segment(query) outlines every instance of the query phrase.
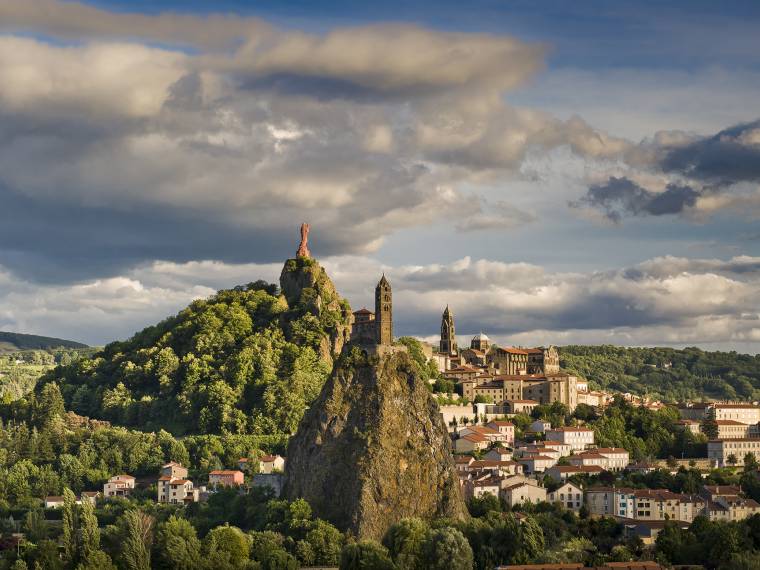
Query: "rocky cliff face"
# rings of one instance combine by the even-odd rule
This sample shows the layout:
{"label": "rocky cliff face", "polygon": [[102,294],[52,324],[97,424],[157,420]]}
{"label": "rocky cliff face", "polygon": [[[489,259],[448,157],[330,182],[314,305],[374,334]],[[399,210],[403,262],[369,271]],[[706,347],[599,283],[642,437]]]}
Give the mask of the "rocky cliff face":
{"label": "rocky cliff face", "polygon": [[280,289],[292,312],[309,313],[318,319],[323,329],[329,335],[322,339],[320,346],[320,356],[330,363],[340,354],[345,344],[349,341],[353,316],[348,302],[340,297],[334,285],[325,271],[315,259],[300,257],[287,260],[280,275]]}
{"label": "rocky cliff face", "polygon": [[466,516],[451,453],[449,438],[438,409],[422,379],[416,376],[406,353],[387,355],[371,364],[356,349],[350,354],[344,354],[336,364],[333,374],[302,421],[298,433],[289,442],[287,476],[284,493],[289,498],[303,497],[309,502],[317,515],[362,538],[380,539],[389,526],[403,517],[415,516],[423,518],[444,517],[461,518]]}

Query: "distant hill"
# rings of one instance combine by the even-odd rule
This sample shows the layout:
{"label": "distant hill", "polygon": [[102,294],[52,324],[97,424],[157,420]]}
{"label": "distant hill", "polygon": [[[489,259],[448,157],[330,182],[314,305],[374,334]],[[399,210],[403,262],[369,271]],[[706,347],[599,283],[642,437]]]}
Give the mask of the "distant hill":
{"label": "distant hill", "polygon": [[760,400],[760,355],[750,355],[733,352],[711,352],[692,347],[681,349],[659,347],[655,348],[628,348],[608,345],[590,346],[573,345],[559,348],[561,366],[588,379],[594,388],[639,394],[644,394],[670,401],[685,400]]}
{"label": "distant hill", "polygon": [[82,343],[50,337],[26,334],[7,332],[0,332],[0,354],[28,350],[43,350],[63,348],[74,349],[81,349],[88,348],[88,345]]}

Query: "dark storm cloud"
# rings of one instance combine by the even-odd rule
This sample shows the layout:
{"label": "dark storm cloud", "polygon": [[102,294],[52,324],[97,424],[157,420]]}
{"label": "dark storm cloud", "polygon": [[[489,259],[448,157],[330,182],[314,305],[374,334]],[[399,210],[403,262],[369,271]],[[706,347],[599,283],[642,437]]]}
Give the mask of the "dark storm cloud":
{"label": "dark storm cloud", "polygon": [[[282,259],[293,254],[289,249],[297,239],[294,227],[261,229],[237,227],[206,218],[197,212],[175,208],[143,208],[138,211],[77,205],[55,200],[38,201],[15,195],[0,185],[0,263],[25,278],[47,282],[79,281],[105,275],[114,275],[125,268],[153,259],[168,259],[180,262],[196,259],[216,259],[236,263],[255,258],[264,262]],[[342,247],[325,232],[320,237],[319,249],[330,253]],[[223,241],[225,248],[218,248]]]}
{"label": "dark storm cloud", "polygon": [[682,146],[666,150],[664,155],[660,160],[660,166],[664,172],[678,174],[713,185],[725,186],[742,182],[760,182],[760,120],[736,126],[724,130],[711,137],[701,139]]}
{"label": "dark storm cloud", "polygon": [[[751,215],[760,209],[760,200],[752,185],[760,183],[760,119],[725,129],[710,137],[696,137],[677,132],[663,132],[656,135],[653,141],[647,141],[625,154],[635,166],[658,176],[665,176],[672,180],[663,191],[653,191],[626,177],[610,177],[607,182],[591,186],[583,197],[570,203],[571,207],[589,207],[603,212],[607,218],[616,222],[627,216],[657,216],[681,213],[696,206],[705,212],[730,208]],[[700,198],[710,199],[701,205]]]}
{"label": "dark storm cloud", "polygon": [[690,187],[669,184],[663,192],[653,192],[646,189],[625,177],[610,177],[606,183],[592,186],[588,189],[587,194],[579,200],[570,204],[573,207],[587,206],[601,210],[611,221],[619,222],[625,215],[632,215],[636,216],[649,215],[656,216],[677,214],[689,207],[694,206],[700,193]]}

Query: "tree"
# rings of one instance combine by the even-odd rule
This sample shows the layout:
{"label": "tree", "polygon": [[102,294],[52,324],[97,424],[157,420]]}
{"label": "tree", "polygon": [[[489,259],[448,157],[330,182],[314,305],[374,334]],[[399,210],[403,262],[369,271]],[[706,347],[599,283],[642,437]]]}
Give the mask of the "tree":
{"label": "tree", "polygon": [[424,568],[434,570],[470,570],[473,566],[473,552],[467,540],[459,530],[448,527],[432,530],[428,533],[422,547],[421,558]]}
{"label": "tree", "polygon": [[405,518],[390,527],[383,538],[383,544],[388,550],[396,566],[401,570],[422,570],[421,550],[428,531],[428,524],[417,518]]}
{"label": "tree", "polygon": [[78,524],[77,519],[76,498],[74,494],[70,489],[66,488],[63,493],[64,501],[62,509],[62,529],[61,540],[63,547],[65,561],[72,566],[76,564],[78,559],[78,549],[77,530]]}
{"label": "tree", "polygon": [[76,570],[117,570],[117,567],[113,563],[109,555],[100,550],[98,550],[91,553],[86,560],[80,563],[76,568]]}
{"label": "tree", "polygon": [[36,543],[46,538],[48,533],[48,525],[41,510],[30,510],[25,517],[24,528],[28,539],[32,542]]}
{"label": "tree", "polygon": [[171,516],[167,521],[160,525],[156,541],[157,545],[156,550],[160,564],[168,570],[172,569],[181,570],[193,570],[201,565],[201,543],[197,536],[196,528],[187,520],[176,516]]}
{"label": "tree", "polygon": [[55,382],[51,382],[44,385],[36,399],[35,414],[35,424],[41,427],[46,426],[57,417],[62,417],[65,412],[64,401],[60,390],[58,386]]}
{"label": "tree", "polygon": [[713,440],[718,438],[719,434],[719,428],[716,420],[712,418],[708,418],[703,421],[700,428],[702,432],[709,440]]}
{"label": "tree", "polygon": [[90,501],[85,500],[80,508],[79,519],[79,555],[81,560],[86,564],[90,564],[90,558],[100,551],[100,532],[94,506]]}
{"label": "tree", "polygon": [[343,536],[338,529],[331,524],[323,520],[317,519],[312,523],[311,528],[306,534],[305,541],[310,545],[314,558],[313,564],[327,566],[334,566],[338,564],[340,560],[340,555],[343,543]]}
{"label": "tree", "polygon": [[757,570],[760,566],[760,552],[743,552],[734,554],[731,559],[721,565],[719,570]]}
{"label": "tree", "polygon": [[121,535],[122,543],[121,556],[125,570],[151,570],[151,548],[153,541],[154,518],[141,510],[133,509],[124,513],[121,520],[122,530]]}
{"label": "tree", "polygon": [[219,526],[210,531],[204,540],[204,549],[207,560],[215,567],[222,567],[227,566],[233,568],[241,568],[249,558],[250,552],[250,544],[246,536],[239,528],[227,525]]}
{"label": "tree", "polygon": [[757,471],[760,466],[754,454],[755,453],[747,453],[743,459],[744,467],[744,471],[747,472],[753,471]]}
{"label": "tree", "polygon": [[727,458],[727,463],[733,466],[734,466],[738,463],[738,459],[736,455],[732,453]]}
{"label": "tree", "polygon": [[529,517],[524,520],[520,526],[521,541],[522,545],[521,553],[526,560],[532,560],[541,554],[544,550],[545,542],[543,532],[534,517]]}
{"label": "tree", "polygon": [[386,548],[374,541],[370,540],[363,540],[358,542],[352,542],[345,545],[341,553],[340,570],[394,570],[395,567],[389,556]]}

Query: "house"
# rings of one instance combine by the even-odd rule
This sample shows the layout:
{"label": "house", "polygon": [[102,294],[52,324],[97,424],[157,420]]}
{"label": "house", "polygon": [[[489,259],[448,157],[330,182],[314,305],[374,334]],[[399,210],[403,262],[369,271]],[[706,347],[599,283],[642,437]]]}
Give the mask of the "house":
{"label": "house", "polygon": [[249,469],[250,465],[249,466],[250,463],[249,458],[245,457],[241,457],[238,461],[238,469],[245,472]]}
{"label": "house", "polygon": [[[624,530],[624,534],[626,538],[636,537],[640,538],[645,545],[649,546],[656,542],[657,537],[664,527],[667,521],[645,521],[623,520]],[[686,530],[690,524],[680,521],[674,521],[682,530]],[[658,564],[650,568],[661,568]]]}
{"label": "house", "polygon": [[554,449],[559,453],[560,457],[566,457],[571,455],[572,449],[569,444],[562,443],[554,441],[543,441],[543,447],[548,448]]}
{"label": "house", "polygon": [[209,486],[241,486],[244,482],[244,475],[242,471],[238,470],[214,470],[209,473]]}
{"label": "house", "polygon": [[544,420],[536,420],[530,424],[528,430],[535,433],[543,433],[551,429],[551,422]]}
{"label": "house", "polygon": [[476,368],[471,366],[463,365],[447,370],[442,373],[443,377],[450,380],[472,380],[484,373],[483,369]]}
{"label": "house", "polygon": [[607,464],[602,466],[609,471],[619,471],[625,469],[630,462],[630,456],[628,451],[623,448],[595,448],[594,452],[601,455],[607,459]]}
{"label": "house", "polygon": [[629,462],[629,454],[627,450],[620,448],[598,448],[570,456],[568,460],[571,465],[578,466],[597,466],[608,471],[619,471],[625,469]]}
{"label": "house", "polygon": [[741,495],[741,488],[737,486],[725,485],[720,486],[705,486],[700,490],[700,495],[706,502],[706,515],[711,520],[737,521],[742,520],[754,514],[760,513],[760,505],[754,500],[746,498]]}
{"label": "house", "polygon": [[493,420],[489,422],[484,426],[498,432],[504,437],[503,441],[511,446],[514,442],[515,436],[515,427],[512,422],[500,420]]}
{"label": "house", "polygon": [[118,496],[129,496],[135,487],[135,477],[126,474],[122,474],[111,477],[104,485],[103,492],[103,497],[108,498]]}
{"label": "house", "polygon": [[501,495],[505,500],[506,503],[510,508],[523,503],[529,502],[534,504],[545,501],[547,496],[546,489],[530,482],[525,481],[512,484],[501,490]]}
{"label": "house", "polygon": [[571,483],[567,482],[554,491],[548,493],[548,501],[559,503],[567,509],[577,512],[579,511],[584,502],[584,495],[582,489]]}
{"label": "house", "polygon": [[626,491],[626,489],[619,489],[607,487],[593,487],[585,490],[585,499],[586,505],[590,513],[594,515],[605,516],[620,516],[626,518],[634,518],[632,517],[627,517],[628,513],[627,504],[622,507],[618,505],[620,494]]}
{"label": "house", "polygon": [[455,451],[458,453],[469,453],[475,451],[483,450],[487,449],[490,443],[486,437],[476,433],[465,435],[460,437],[455,440]]}
{"label": "house", "polygon": [[549,468],[544,472],[556,481],[565,481],[569,478],[576,475],[598,475],[605,470],[599,466],[585,466],[563,465],[556,465]]}
{"label": "house", "polygon": [[461,351],[461,357],[464,361],[466,363],[470,365],[482,367],[486,366],[486,352],[475,348],[468,348]]}
{"label": "house", "polygon": [[506,443],[506,435],[500,431],[487,426],[472,425],[459,429],[457,433],[459,436],[474,435],[484,436],[489,443],[502,442]]}
{"label": "house", "polygon": [[49,509],[54,509],[61,508],[64,503],[64,496],[48,496],[44,498],[44,508]]}
{"label": "house", "polygon": [[701,432],[701,422],[697,420],[693,419],[683,419],[676,422],[681,428],[690,432],[695,435],[699,435]]}
{"label": "house", "polygon": [[285,459],[278,455],[264,455],[259,460],[259,473],[268,474],[278,471],[280,472],[284,471],[285,463]]}
{"label": "house", "polygon": [[188,478],[188,469],[184,467],[179,463],[174,462],[169,462],[161,467],[160,476],[167,476],[173,479]]}
{"label": "house", "polygon": [[487,452],[483,458],[493,460],[500,461],[510,461],[513,457],[513,451],[510,449],[502,446],[498,446]]}
{"label": "house", "polygon": [[487,494],[493,495],[495,497],[499,497],[500,485],[500,478],[491,476],[478,480],[465,482],[464,487],[464,494],[466,498],[480,498]]}
{"label": "house", "polygon": [[193,482],[187,479],[188,474],[188,470],[180,464],[175,462],[171,462],[162,466],[157,483],[157,501],[161,503],[180,504],[184,504],[190,502],[197,502],[199,499],[199,490],[194,488]]}
{"label": "house", "polygon": [[592,429],[581,427],[562,427],[546,431],[546,437],[547,441],[555,441],[569,445],[573,451],[582,451],[594,444],[594,433]]}
{"label": "house", "polygon": [[466,473],[470,470],[470,467],[475,460],[471,455],[458,455],[454,457],[455,467],[459,474]]}
{"label": "house", "polygon": [[100,491],[83,491],[80,496],[80,504],[84,504],[84,502],[88,502],[92,504],[92,505],[96,505],[98,497],[100,496]]}
{"label": "house", "polygon": [[535,454],[547,455],[558,460],[563,456],[560,450],[553,446],[544,445],[542,441],[537,443],[529,444],[525,446],[518,448],[520,455]]}
{"label": "house", "polygon": [[544,455],[531,455],[517,459],[517,462],[523,466],[523,471],[530,474],[543,472],[557,463],[557,459]]}
{"label": "house", "polygon": [[473,461],[469,466],[469,471],[472,472],[476,471],[485,472],[490,472],[497,475],[503,475],[505,476],[518,474],[522,471],[522,467],[517,461],[508,461],[490,460],[486,459]]}

